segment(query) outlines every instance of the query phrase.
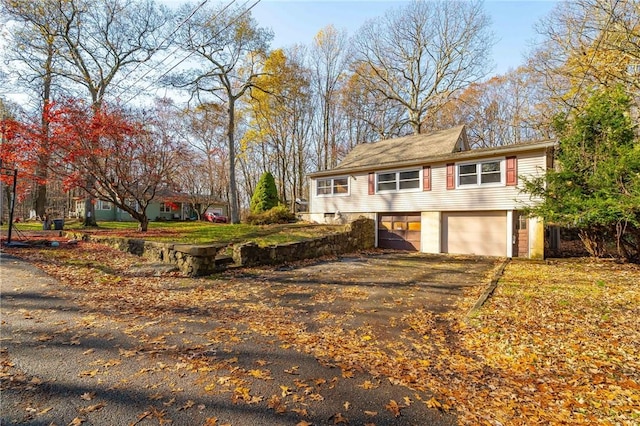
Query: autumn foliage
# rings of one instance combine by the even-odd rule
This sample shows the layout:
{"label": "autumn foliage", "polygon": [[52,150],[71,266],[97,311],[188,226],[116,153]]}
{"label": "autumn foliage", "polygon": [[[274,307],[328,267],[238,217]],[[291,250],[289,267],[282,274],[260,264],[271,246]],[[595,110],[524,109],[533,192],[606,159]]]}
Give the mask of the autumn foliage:
{"label": "autumn foliage", "polygon": [[171,177],[179,162],[182,154],[180,146],[162,132],[162,126],[152,113],[142,113],[126,110],[120,107],[104,104],[98,108],[75,99],[69,99],[48,106],[43,111],[44,119],[49,124],[43,133],[41,125],[27,122],[8,121],[3,124],[7,141],[3,146],[3,158],[14,163],[20,170],[32,170],[39,154],[45,150],[50,157],[47,165],[53,177],[62,180],[66,190],[78,188],[84,190],[91,198],[108,201],[129,214],[140,223],[140,230],[146,231],[148,223],[146,208],[156,197],[158,191],[172,186]]}

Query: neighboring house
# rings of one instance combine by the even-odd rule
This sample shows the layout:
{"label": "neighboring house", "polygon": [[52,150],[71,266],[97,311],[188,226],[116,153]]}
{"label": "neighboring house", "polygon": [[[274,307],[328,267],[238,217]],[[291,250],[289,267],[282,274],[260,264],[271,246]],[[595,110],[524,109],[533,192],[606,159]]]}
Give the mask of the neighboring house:
{"label": "neighboring house", "polygon": [[[185,220],[194,219],[197,217],[196,213],[192,210],[188,201],[189,195],[176,192],[164,192],[158,196],[158,200],[150,203],[147,209],[146,214],[149,219],[153,221],[158,220]],[[107,201],[99,200],[95,200],[95,213],[97,221],[134,221],[130,214]],[[216,212],[221,215],[226,215],[227,209],[227,205],[222,200],[210,206],[208,210]],[[77,199],[75,213],[77,217],[84,217],[85,207],[85,199]]]}
{"label": "neighboring house", "polygon": [[356,146],[336,168],[310,174],[310,187],[309,220],[328,223],[351,220],[363,215],[377,222],[377,247],[416,250],[427,253],[446,253],[539,258],[544,257],[544,228],[541,220],[523,215],[519,210],[535,201],[522,191],[522,176],[542,176],[552,164],[554,141],[524,143],[494,148],[470,149],[463,126],[426,135],[415,135]]}

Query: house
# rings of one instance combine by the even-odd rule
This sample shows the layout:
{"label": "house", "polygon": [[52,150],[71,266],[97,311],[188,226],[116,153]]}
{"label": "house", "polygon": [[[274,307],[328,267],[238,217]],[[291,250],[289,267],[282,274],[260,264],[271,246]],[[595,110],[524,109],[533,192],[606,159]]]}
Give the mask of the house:
{"label": "house", "polygon": [[[146,213],[147,217],[152,221],[165,220],[186,220],[195,218],[197,215],[191,207],[190,200],[194,197],[191,197],[187,194],[171,191],[164,191],[158,195],[157,201],[151,202],[147,208]],[[95,215],[97,221],[134,221],[130,214],[123,210],[115,206],[110,202],[102,200],[95,200]],[[222,201],[218,201],[209,206],[208,211],[215,212],[221,215],[226,215],[227,209],[227,204]],[[76,199],[75,212],[76,217],[84,217],[85,209],[85,200],[81,198]]]}
{"label": "house", "polygon": [[554,141],[531,142],[493,148],[471,149],[463,126],[426,135],[414,135],[356,146],[336,168],[310,174],[310,198],[308,219],[322,223],[347,221],[363,216],[374,219],[377,224],[376,243],[378,247],[415,250],[427,253],[445,253],[516,257],[542,258],[544,254],[544,225],[538,218],[525,216],[520,209],[536,201],[522,191],[522,176],[542,176],[552,164]]}

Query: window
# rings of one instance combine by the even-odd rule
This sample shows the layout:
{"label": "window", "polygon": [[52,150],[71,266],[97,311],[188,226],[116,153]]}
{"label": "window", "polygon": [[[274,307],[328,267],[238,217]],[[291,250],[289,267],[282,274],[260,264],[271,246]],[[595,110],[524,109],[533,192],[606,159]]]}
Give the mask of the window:
{"label": "window", "polygon": [[386,191],[399,191],[420,189],[420,170],[412,170],[408,171],[386,172],[377,174],[377,192]]}
{"label": "window", "polygon": [[127,199],[125,202],[129,207],[138,212],[141,212],[141,209],[138,202],[135,200],[131,199]]}
{"label": "window", "polygon": [[101,200],[97,200],[96,206],[96,210],[111,210],[111,205],[109,202]]}
{"label": "window", "polygon": [[349,187],[348,183],[349,181],[348,177],[340,177],[342,178],[337,178],[317,179],[317,195],[348,195],[349,191]]}
{"label": "window", "polygon": [[160,206],[160,212],[163,213],[170,213],[172,210],[171,205],[168,203],[162,203]]}
{"label": "window", "polygon": [[476,163],[458,165],[458,186],[473,185],[500,184],[503,182],[502,171],[502,160],[493,160]]}

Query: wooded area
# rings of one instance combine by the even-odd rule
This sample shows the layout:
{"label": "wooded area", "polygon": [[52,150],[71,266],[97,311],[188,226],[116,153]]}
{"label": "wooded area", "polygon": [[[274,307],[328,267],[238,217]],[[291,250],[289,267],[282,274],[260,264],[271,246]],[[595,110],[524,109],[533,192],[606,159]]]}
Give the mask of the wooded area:
{"label": "wooded area", "polygon": [[[307,198],[306,173],[334,167],[354,145],[466,124],[471,143],[479,148],[564,136],[553,123],[581,115],[591,97],[616,86],[628,99],[624,113],[631,117],[631,158],[638,154],[638,117],[640,54],[640,5],[637,1],[583,0],[561,3],[536,27],[542,41],[529,54],[522,66],[503,75],[490,76],[490,54],[493,42],[489,18],[481,2],[416,1],[398,6],[370,21],[352,35],[331,26],[321,29],[309,44],[275,48],[269,45],[274,35],[253,18],[250,10],[232,2],[186,4],[174,11],[148,0],[53,0],[49,1],[1,0],[2,21],[6,29],[2,57],[7,64],[0,88],[3,164],[14,164],[20,171],[20,201],[41,217],[57,198],[68,204],[71,198],[60,190],[87,191],[95,198],[108,200],[134,215],[144,203],[148,203],[162,187],[197,195],[199,204],[213,198],[229,202],[231,221],[236,223],[246,214],[260,175],[272,172],[281,202],[294,208],[297,199]],[[632,206],[640,190],[632,172],[622,194]],[[639,228],[638,208],[631,208],[622,227]],[[6,93],[23,93],[28,100],[19,104]],[[146,95],[164,90],[162,99]]]}

